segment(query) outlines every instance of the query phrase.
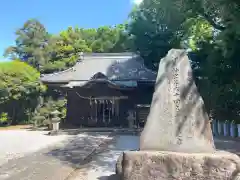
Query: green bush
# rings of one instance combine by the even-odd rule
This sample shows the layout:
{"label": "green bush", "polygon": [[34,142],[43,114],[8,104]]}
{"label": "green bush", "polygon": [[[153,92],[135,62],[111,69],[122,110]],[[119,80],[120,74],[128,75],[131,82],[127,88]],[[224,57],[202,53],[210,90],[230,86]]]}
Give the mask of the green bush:
{"label": "green bush", "polygon": [[26,63],[15,60],[10,62],[4,62],[0,63],[0,109],[8,114],[8,118],[12,120],[8,123],[17,124],[25,123],[33,113],[39,104],[39,97],[45,92],[46,88],[39,80],[41,74],[35,69]]}
{"label": "green bush", "polygon": [[4,125],[8,123],[8,114],[6,112],[2,112],[0,115],[0,125]]}
{"label": "green bush", "polygon": [[43,125],[43,122],[46,120],[44,116],[38,115],[37,115],[33,117],[34,123],[34,125],[35,127]]}
{"label": "green bush", "polygon": [[[38,126],[47,125],[51,124],[51,113],[56,110],[60,112],[59,117],[62,120],[60,121],[64,121],[66,116],[66,99],[58,100],[53,100],[52,98],[48,98],[41,107],[40,107],[36,110],[35,115],[34,121],[37,121],[33,124],[36,124]],[[40,120],[39,118],[40,116]]]}

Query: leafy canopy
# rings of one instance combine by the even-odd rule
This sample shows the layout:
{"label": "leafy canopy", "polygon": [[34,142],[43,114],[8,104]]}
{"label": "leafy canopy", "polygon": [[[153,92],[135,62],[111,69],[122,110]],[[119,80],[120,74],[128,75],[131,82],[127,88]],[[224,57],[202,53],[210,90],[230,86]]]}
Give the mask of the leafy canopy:
{"label": "leafy canopy", "polygon": [[39,80],[40,74],[36,69],[25,63],[17,60],[10,62],[4,62],[0,63],[0,108],[2,112],[6,112],[11,120],[12,121],[23,121],[28,120],[23,118],[26,118],[27,114],[27,110],[34,111],[34,110],[38,103],[38,98],[45,90],[45,86],[42,85]]}

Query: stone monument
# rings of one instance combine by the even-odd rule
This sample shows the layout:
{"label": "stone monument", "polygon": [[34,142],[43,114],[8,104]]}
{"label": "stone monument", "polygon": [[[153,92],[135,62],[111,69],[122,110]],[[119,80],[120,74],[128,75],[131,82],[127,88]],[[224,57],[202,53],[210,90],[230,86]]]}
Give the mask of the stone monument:
{"label": "stone monument", "polygon": [[215,150],[214,143],[209,120],[207,113],[205,109],[203,100],[198,92],[192,73],[192,70],[186,50],[171,49],[168,53],[166,57],[162,59],[160,63],[150,110],[144,129],[141,134],[140,139],[140,151],[134,151],[124,152],[122,156],[118,160],[116,172],[121,175],[121,179],[128,180],[181,180],[220,180],[226,179],[237,180],[239,171],[240,159],[237,155],[226,152],[220,152]]}
{"label": "stone monument", "polygon": [[213,152],[215,148],[211,132],[211,128],[208,115],[207,114],[204,105],[203,100],[199,94],[192,75],[192,71],[188,57],[185,51],[181,50],[171,50],[166,57],[162,59],[160,63],[153,96],[149,114],[143,131],[140,138],[140,150],[149,150],[183,152],[195,153],[196,152]]}

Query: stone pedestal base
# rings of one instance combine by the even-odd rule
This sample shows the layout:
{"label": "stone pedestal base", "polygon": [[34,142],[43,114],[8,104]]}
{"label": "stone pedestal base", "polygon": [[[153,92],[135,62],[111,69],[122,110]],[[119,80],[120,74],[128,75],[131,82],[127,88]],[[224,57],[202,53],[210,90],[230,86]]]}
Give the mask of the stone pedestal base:
{"label": "stone pedestal base", "polygon": [[140,151],[130,151],[128,152],[124,152],[122,156],[119,157],[116,167],[116,173],[120,175],[122,180],[240,180],[240,158],[236,155],[231,153],[218,151],[214,153],[210,154],[204,153],[195,153],[191,154],[185,153],[168,152]]}

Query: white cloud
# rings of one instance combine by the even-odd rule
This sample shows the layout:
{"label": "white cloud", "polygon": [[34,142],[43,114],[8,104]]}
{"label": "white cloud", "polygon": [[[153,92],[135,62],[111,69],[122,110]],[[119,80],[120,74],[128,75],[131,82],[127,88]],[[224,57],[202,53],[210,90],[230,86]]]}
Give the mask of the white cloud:
{"label": "white cloud", "polygon": [[133,3],[137,5],[141,4],[143,0],[132,0]]}

